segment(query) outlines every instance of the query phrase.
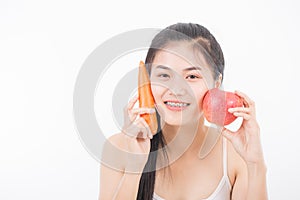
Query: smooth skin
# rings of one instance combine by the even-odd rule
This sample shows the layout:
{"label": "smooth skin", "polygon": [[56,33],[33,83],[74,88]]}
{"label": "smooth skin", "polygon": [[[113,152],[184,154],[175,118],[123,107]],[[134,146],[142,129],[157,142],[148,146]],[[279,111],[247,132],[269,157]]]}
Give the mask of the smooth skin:
{"label": "smooth skin", "polygon": [[[266,169],[260,139],[260,130],[255,114],[255,103],[244,93],[236,91],[236,94],[244,100],[244,107],[233,108],[228,111],[243,119],[242,125],[235,133],[224,128],[220,137],[210,153],[203,159],[199,159],[198,154],[207,132],[202,115],[201,105],[204,94],[210,88],[220,86],[221,77],[217,80],[212,80],[212,73],[207,73],[209,68],[205,62],[199,63],[199,57],[195,57],[191,50],[186,43],[182,42],[168,45],[169,51],[161,51],[156,55],[150,77],[152,90],[157,109],[161,117],[164,136],[168,145],[175,137],[184,138],[196,131],[195,137],[191,144],[178,159],[172,161],[166,170],[158,169],[156,173],[155,193],[167,200],[172,199],[198,200],[209,197],[213,193],[223,176],[222,161],[222,140],[225,136],[228,140],[228,174],[232,188],[231,198],[238,200],[244,199],[249,200],[267,200],[266,175]],[[139,160],[121,159],[118,154],[113,155],[109,150],[103,152],[121,161],[118,170],[101,163],[101,181],[99,199],[103,200],[118,199],[136,199],[140,177],[147,160],[150,149],[151,132],[147,124],[138,114],[153,112],[147,108],[132,108],[139,97],[135,97],[128,104],[125,110],[125,123],[122,132],[109,138],[109,142],[123,151],[142,155]],[[190,104],[184,110],[180,111],[169,110],[164,101],[179,100]],[[190,68],[201,65],[202,70]],[[167,153],[172,159],[172,148]],[[177,148],[181,140],[177,140]],[[132,167],[133,162],[136,166]]]}

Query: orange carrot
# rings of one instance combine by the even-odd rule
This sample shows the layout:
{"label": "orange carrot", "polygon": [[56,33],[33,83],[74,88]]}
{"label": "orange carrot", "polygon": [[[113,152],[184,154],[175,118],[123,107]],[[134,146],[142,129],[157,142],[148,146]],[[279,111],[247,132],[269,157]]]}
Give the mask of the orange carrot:
{"label": "orange carrot", "polygon": [[[139,89],[138,87],[139,99],[139,107],[151,108],[155,108],[155,103],[154,98],[152,94],[150,82],[149,77],[147,72],[146,67],[143,61],[140,61],[139,68],[139,74],[138,81]],[[157,131],[158,126],[157,122],[156,113],[150,113],[152,114],[145,113],[147,114],[142,114],[139,116],[143,117],[149,126],[152,133],[153,134],[155,134]]]}

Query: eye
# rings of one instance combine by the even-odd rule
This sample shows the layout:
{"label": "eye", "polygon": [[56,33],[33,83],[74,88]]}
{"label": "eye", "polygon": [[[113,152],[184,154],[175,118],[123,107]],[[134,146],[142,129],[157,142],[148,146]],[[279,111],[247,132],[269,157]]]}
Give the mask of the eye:
{"label": "eye", "polygon": [[160,78],[168,78],[171,77],[167,74],[158,74],[157,76]]}
{"label": "eye", "polygon": [[202,77],[200,75],[196,75],[193,74],[189,75],[185,78],[188,79],[199,79]]}

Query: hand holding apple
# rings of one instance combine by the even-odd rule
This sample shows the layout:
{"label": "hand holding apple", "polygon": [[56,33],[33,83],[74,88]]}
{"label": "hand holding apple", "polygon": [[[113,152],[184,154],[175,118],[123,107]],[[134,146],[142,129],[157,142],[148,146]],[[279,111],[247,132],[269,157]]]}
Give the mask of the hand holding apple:
{"label": "hand holding apple", "polygon": [[237,107],[229,109],[229,112],[234,114],[234,116],[244,118],[240,127],[237,131],[232,131],[224,127],[222,131],[222,135],[226,137],[230,141],[234,147],[237,153],[243,158],[247,165],[252,166],[256,164],[264,165],[264,158],[260,138],[260,128],[258,123],[256,119],[256,115],[255,102],[251,99],[245,94],[239,91],[235,91],[234,95],[235,94],[240,97],[243,101],[243,107]]}
{"label": "hand holding apple", "polygon": [[203,99],[203,100],[202,104],[205,118],[210,122],[218,125],[223,126],[227,125],[233,122],[237,117],[228,111],[229,108],[239,107],[243,107],[243,101],[239,96],[232,92],[229,92],[221,90],[217,88],[213,88],[213,89],[208,90]]}

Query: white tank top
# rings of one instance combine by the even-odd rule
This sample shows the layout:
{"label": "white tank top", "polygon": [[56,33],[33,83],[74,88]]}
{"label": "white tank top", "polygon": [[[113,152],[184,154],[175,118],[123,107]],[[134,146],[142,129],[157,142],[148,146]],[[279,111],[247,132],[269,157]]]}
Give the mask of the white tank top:
{"label": "white tank top", "polygon": [[[213,193],[207,198],[201,200],[230,200],[231,190],[232,187],[227,173],[227,143],[225,138],[223,136],[223,176],[217,187]],[[153,200],[165,200],[154,192],[153,196]]]}

